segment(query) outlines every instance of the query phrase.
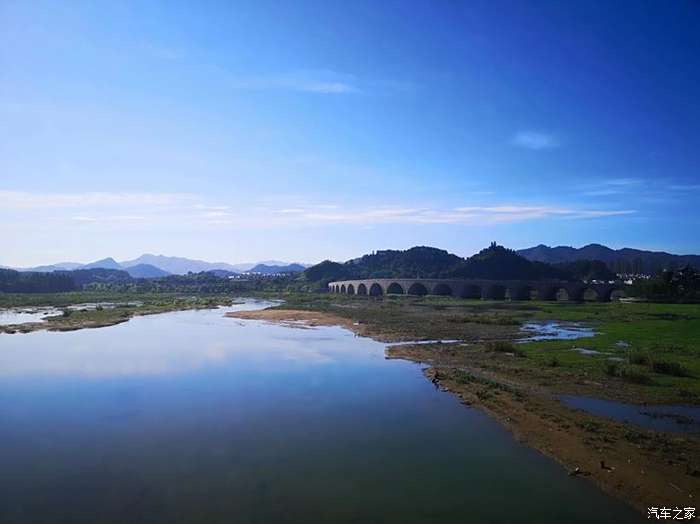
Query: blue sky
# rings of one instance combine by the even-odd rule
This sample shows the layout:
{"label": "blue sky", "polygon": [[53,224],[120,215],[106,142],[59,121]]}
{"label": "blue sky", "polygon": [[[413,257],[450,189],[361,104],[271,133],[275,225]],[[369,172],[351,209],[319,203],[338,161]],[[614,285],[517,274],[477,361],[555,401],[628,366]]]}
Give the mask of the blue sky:
{"label": "blue sky", "polygon": [[700,18],[700,4],[692,1],[546,2],[138,2],[5,2],[0,3],[0,230],[5,242],[0,264],[22,266],[66,260],[87,261],[109,256],[124,260],[147,252],[238,262],[273,258],[313,262],[326,258],[343,260],[377,249],[432,245],[468,256],[494,240],[515,249],[540,244],[580,246],[592,242],[686,253],[700,253]]}

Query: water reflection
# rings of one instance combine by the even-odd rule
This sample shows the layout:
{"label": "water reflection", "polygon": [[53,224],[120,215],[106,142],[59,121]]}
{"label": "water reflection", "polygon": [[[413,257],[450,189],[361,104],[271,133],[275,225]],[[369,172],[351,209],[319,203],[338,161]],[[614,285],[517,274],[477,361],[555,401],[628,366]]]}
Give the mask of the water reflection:
{"label": "water reflection", "polygon": [[[259,323],[224,318],[225,312],[267,307],[272,303],[260,301],[244,303],[217,309],[215,315],[209,310],[175,312],[168,315],[169,328],[155,332],[163,317],[147,316],[131,318],[127,332],[118,326],[62,333],[60,346],[55,344],[55,334],[41,331],[22,335],[2,335],[2,350],[0,354],[0,377],[42,375],[65,376],[82,376],[95,378],[176,373],[201,368],[225,361],[243,352],[249,357],[257,351],[265,354],[265,358],[283,360],[298,360],[317,364],[331,361],[338,355],[338,348],[324,348],[312,343],[319,341],[319,330],[298,334],[278,326],[263,326]],[[217,329],[225,337],[209,337],[203,331]],[[300,349],[299,340],[310,342]],[[270,335],[262,338],[261,331]],[[270,337],[276,342],[269,345]]]}
{"label": "water reflection", "polygon": [[453,396],[434,390],[415,364],[384,359],[384,345],[335,327],[299,330],[258,322],[223,318],[224,309],[143,316],[113,327],[62,333],[43,332],[0,336],[0,518],[2,523],[185,522],[315,522],[633,522],[637,515],[584,480],[568,477],[564,469],[519,443],[486,415],[461,405]]}

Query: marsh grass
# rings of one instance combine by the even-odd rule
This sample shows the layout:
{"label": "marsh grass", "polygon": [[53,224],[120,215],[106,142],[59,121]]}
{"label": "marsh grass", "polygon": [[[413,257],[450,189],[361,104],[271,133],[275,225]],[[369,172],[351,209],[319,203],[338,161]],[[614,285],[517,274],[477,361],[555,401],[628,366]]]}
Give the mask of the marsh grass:
{"label": "marsh grass", "polygon": [[513,354],[520,357],[525,357],[526,353],[519,346],[508,340],[499,340],[495,341],[490,341],[486,343],[485,347],[487,351],[502,353]]}
{"label": "marsh grass", "polygon": [[688,377],[692,376],[687,368],[684,367],[681,363],[673,361],[656,361],[651,364],[652,370],[656,373],[668,375],[678,377]]}
{"label": "marsh grass", "polygon": [[689,370],[678,361],[668,360],[661,360],[653,357],[651,352],[647,350],[633,350],[628,353],[628,364],[647,367],[649,371],[660,374],[678,377],[691,377],[692,375]]}
{"label": "marsh grass", "polygon": [[634,384],[651,385],[655,382],[652,379],[645,368],[635,365],[621,365],[620,363],[613,361],[608,361],[604,363],[604,373],[609,376],[620,378]]}

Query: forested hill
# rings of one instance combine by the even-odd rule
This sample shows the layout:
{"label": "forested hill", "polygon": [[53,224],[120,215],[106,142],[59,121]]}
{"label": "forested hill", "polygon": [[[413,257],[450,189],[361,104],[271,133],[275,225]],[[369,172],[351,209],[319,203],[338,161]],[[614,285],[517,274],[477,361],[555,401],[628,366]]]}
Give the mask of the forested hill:
{"label": "forested hill", "polygon": [[511,250],[495,244],[466,259],[439,249],[430,247],[415,247],[404,251],[396,250],[379,251],[344,263],[326,261],[304,270],[304,278],[308,281],[325,283],[329,281],[368,278],[472,278],[495,279],[526,279],[530,280],[545,279],[580,280],[585,279],[610,280],[616,277],[603,263],[587,261],[555,265],[530,261]]}
{"label": "forested hill", "polygon": [[68,271],[40,272],[21,272],[9,269],[0,269],[0,292],[7,293],[48,293],[80,290],[89,285],[107,285],[128,283],[134,280],[126,271],[120,270],[99,268]]}
{"label": "forested hill", "polygon": [[565,280],[573,277],[564,270],[541,262],[532,262],[518,255],[515,251],[493,244],[475,255],[466,259],[450,273],[449,277],[493,279],[525,279],[529,280],[548,279],[560,279]]}
{"label": "forested hill", "polygon": [[32,293],[61,292],[72,291],[78,288],[72,278],[68,275],[59,273],[35,273],[21,272],[9,269],[0,269],[0,292],[9,293]]}
{"label": "forested hill", "polygon": [[436,248],[420,246],[403,251],[395,250],[382,250],[345,263],[354,278],[361,278],[372,277],[376,278],[387,277],[396,277],[413,278],[420,277],[445,278],[464,261],[461,257]]}
{"label": "forested hill", "polygon": [[517,251],[518,254],[530,260],[548,263],[563,263],[584,260],[596,260],[604,262],[614,273],[642,274],[655,274],[663,270],[669,270],[681,268],[688,265],[700,268],[700,255],[676,255],[664,252],[649,251],[627,248],[617,250],[598,244],[590,244],[580,248],[565,246],[550,247],[545,245],[540,245],[530,248]]}

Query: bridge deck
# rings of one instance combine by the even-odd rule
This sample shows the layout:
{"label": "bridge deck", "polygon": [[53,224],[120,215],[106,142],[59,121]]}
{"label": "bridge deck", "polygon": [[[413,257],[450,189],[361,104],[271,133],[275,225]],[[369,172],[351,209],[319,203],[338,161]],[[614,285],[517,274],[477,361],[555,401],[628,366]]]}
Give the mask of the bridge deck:
{"label": "bridge deck", "polygon": [[387,295],[440,295],[464,298],[516,300],[537,300],[610,301],[625,295],[621,284],[554,281],[507,280],[463,279],[400,279],[364,279],[329,282],[328,287],[330,292],[354,295],[380,296]]}

